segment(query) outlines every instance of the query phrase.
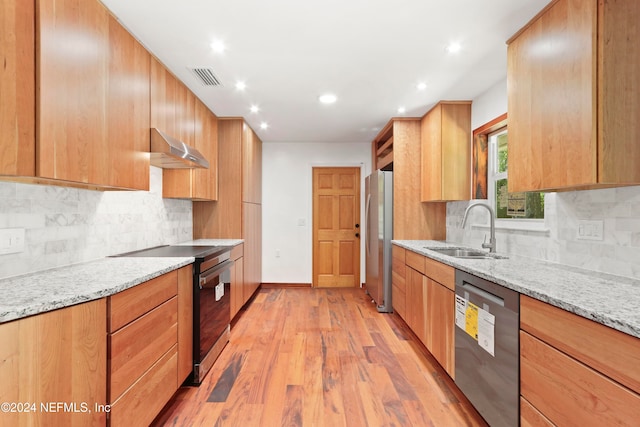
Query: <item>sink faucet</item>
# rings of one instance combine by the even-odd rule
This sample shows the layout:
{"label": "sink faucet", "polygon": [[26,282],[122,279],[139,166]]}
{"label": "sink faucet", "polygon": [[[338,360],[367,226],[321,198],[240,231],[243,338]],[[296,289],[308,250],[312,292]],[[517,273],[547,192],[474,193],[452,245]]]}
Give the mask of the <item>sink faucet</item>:
{"label": "sink faucet", "polygon": [[467,218],[469,212],[472,208],[477,206],[481,206],[485,208],[489,211],[490,217],[490,239],[489,243],[483,242],[482,245],[483,248],[488,248],[491,253],[496,251],[495,226],[495,218],[493,209],[488,204],[482,203],[476,203],[468,206],[465,211],[463,219],[462,226],[464,228]]}

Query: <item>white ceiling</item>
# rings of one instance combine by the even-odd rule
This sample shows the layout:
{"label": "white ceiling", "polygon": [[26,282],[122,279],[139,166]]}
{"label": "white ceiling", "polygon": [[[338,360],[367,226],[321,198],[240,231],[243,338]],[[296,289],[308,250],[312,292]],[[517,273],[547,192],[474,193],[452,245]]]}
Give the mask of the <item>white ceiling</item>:
{"label": "white ceiling", "polygon": [[[547,4],[548,0],[227,0],[101,0],[129,30],[218,116],[243,116],[264,142],[370,142],[390,118],[398,116],[420,117],[439,100],[473,99],[506,76],[506,40]],[[189,69],[196,67],[210,68],[222,83],[222,87],[204,87]],[[317,97],[326,92],[336,93],[338,100],[334,105],[321,105]],[[215,54],[209,45],[216,39],[223,40],[228,49],[222,54]],[[463,49],[457,54],[447,53],[446,46],[453,41],[459,42]],[[244,91],[236,90],[235,82],[243,80],[247,86]],[[429,85],[421,92],[415,87],[420,81]],[[259,113],[250,113],[252,103],[260,107]],[[399,115],[396,109],[402,105],[407,112]],[[270,125],[265,131],[259,127],[262,121]]]}

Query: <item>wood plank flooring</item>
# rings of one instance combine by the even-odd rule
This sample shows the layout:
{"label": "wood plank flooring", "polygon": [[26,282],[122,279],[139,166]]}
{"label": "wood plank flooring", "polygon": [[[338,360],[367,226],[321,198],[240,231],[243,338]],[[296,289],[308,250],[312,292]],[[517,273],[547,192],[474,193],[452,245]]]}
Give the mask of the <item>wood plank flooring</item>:
{"label": "wood plank flooring", "polygon": [[199,388],[182,387],[154,422],[155,426],[372,426],[483,426],[487,425],[400,318],[395,315],[378,313],[368,296],[360,289],[269,288],[260,290],[232,328],[230,341]]}

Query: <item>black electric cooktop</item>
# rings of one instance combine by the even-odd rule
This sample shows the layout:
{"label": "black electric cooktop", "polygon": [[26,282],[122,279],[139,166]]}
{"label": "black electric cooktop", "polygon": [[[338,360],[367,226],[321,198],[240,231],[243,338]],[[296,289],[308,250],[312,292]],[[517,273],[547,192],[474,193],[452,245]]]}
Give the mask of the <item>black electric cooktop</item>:
{"label": "black electric cooktop", "polygon": [[193,257],[197,259],[203,259],[217,256],[223,253],[230,251],[232,247],[226,246],[201,246],[179,245],[164,245],[116,255],[113,257]]}

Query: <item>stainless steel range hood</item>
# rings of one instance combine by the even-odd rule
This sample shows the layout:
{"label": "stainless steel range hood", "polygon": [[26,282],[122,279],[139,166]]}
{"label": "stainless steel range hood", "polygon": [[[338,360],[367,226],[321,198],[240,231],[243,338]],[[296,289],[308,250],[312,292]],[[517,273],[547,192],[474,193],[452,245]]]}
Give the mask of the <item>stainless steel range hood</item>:
{"label": "stainless steel range hood", "polygon": [[168,169],[209,168],[209,162],[198,150],[170,136],[156,128],[151,128],[151,164],[158,167]]}

